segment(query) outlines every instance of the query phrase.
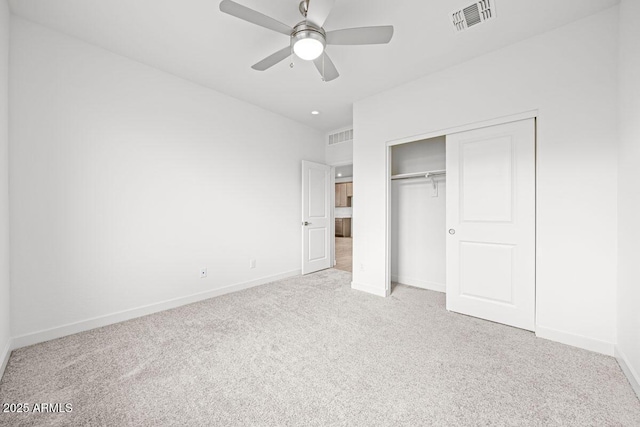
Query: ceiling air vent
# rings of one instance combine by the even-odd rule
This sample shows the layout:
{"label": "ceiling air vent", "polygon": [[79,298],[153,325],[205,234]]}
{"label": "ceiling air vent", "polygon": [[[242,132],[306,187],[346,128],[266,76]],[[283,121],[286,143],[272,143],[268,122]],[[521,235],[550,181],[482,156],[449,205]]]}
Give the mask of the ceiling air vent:
{"label": "ceiling air vent", "polygon": [[328,135],[328,145],[332,145],[345,142],[349,142],[353,140],[353,129],[344,130],[339,132],[332,133]]}
{"label": "ceiling air vent", "polygon": [[493,18],[496,16],[495,5],[495,0],[481,0],[476,3],[474,3],[460,10],[455,11],[451,14],[452,20],[455,30],[459,32]]}

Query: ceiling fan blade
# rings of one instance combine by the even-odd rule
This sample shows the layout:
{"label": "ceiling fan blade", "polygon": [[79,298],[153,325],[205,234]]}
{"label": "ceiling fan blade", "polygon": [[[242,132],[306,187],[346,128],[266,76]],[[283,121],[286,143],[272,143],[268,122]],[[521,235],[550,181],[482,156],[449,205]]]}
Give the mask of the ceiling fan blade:
{"label": "ceiling fan blade", "polygon": [[309,21],[319,27],[323,26],[333,7],[336,0],[308,0],[308,6],[306,18]]}
{"label": "ceiling fan blade", "polygon": [[331,31],[326,33],[326,40],[327,44],[338,45],[356,45],[379,44],[385,44],[390,42],[394,32],[393,26],[377,26],[375,27],[368,27],[354,28]]}
{"label": "ceiling fan blade", "polygon": [[336,68],[334,64],[329,57],[326,52],[313,61],[314,63],[326,83],[339,77],[339,73]]}
{"label": "ceiling fan blade", "polygon": [[292,47],[288,46],[284,48],[267,57],[261,61],[253,65],[252,67],[254,70],[263,71],[275,65],[285,59],[291,55],[291,48]]}
{"label": "ceiling fan blade", "polygon": [[290,36],[293,30],[292,28],[274,19],[254,10],[229,0],[223,0],[220,4],[220,11],[249,22],[280,33]]}

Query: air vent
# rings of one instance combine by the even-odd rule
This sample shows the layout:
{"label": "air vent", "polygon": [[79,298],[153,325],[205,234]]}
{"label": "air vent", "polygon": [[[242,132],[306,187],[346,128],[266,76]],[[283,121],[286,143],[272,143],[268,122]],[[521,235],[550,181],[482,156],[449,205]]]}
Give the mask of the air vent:
{"label": "air vent", "polygon": [[481,0],[476,3],[474,3],[460,10],[455,11],[451,15],[453,24],[456,31],[460,32],[490,19],[495,18],[496,14],[495,7],[495,0]]}
{"label": "air vent", "polygon": [[328,145],[332,145],[340,143],[352,141],[353,139],[353,129],[344,130],[339,132],[332,133],[328,135]]}

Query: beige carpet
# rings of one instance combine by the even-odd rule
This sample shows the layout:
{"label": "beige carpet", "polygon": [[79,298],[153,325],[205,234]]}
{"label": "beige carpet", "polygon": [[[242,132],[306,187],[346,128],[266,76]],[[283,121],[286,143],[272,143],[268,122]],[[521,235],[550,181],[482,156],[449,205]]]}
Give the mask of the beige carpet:
{"label": "beige carpet", "polygon": [[640,403],[613,358],[539,339],[524,331],[445,311],[443,294],[398,285],[387,300],[349,289],[350,274],[333,269],[302,278],[294,278],[14,351],[0,386],[0,402],[72,402],[74,412],[63,414],[0,414],[1,426],[43,425],[138,426],[287,426],[399,426],[640,426]]}

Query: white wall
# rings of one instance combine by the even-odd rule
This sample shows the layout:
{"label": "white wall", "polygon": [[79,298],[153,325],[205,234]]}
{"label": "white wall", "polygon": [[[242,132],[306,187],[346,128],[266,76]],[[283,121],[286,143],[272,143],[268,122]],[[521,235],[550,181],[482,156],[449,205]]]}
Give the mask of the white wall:
{"label": "white wall", "polygon": [[[423,178],[393,181],[391,191],[391,279],[396,282],[441,292],[445,292],[446,282],[446,179],[439,177],[436,182],[438,196],[434,196],[432,181]],[[441,170],[446,169],[445,138],[441,137],[394,146],[392,150],[392,175],[408,173]]]}
{"label": "white wall", "polygon": [[353,210],[359,220],[355,225],[353,287],[378,294],[385,293],[385,191],[385,142],[531,110],[538,109],[537,245],[537,333],[541,336],[611,354],[615,336],[616,270],[617,236],[616,230],[617,208],[617,73],[618,9],[612,8],[554,31],[532,38],[356,103],[354,107],[354,179],[358,184],[358,201]]}
{"label": "white wall", "polygon": [[330,165],[338,165],[351,164],[353,161],[353,141],[349,141],[330,145],[327,143],[329,134],[332,134],[346,130],[352,129],[352,126],[346,127],[334,130],[325,135],[325,153],[326,163]]}
{"label": "white wall", "polygon": [[620,134],[618,189],[618,235],[619,239],[618,254],[619,258],[618,267],[619,282],[618,287],[618,322],[617,327],[618,355],[635,379],[636,392],[640,395],[640,312],[640,222],[640,176],[638,170],[640,160],[640,31],[635,18],[640,15],[640,3],[636,0],[622,0],[620,7]]}
{"label": "white wall", "polygon": [[[13,332],[18,345],[57,335],[46,332],[31,338],[21,336],[143,306],[247,282],[254,283],[300,270],[301,159],[324,162],[324,135],[285,118],[15,17],[12,22],[10,163]],[[199,279],[199,268],[208,267],[208,279]],[[68,333],[80,329],[69,325],[57,331]],[[248,269],[251,258],[257,259],[257,269]],[[90,321],[83,326],[91,327],[101,322]]]}
{"label": "white wall", "polygon": [[10,339],[10,292],[9,269],[9,210],[8,185],[8,87],[10,16],[7,0],[0,0],[0,379],[8,358]]}
{"label": "white wall", "polygon": [[353,142],[351,141],[326,146],[326,163],[330,165],[345,164],[352,163],[353,159]]}

